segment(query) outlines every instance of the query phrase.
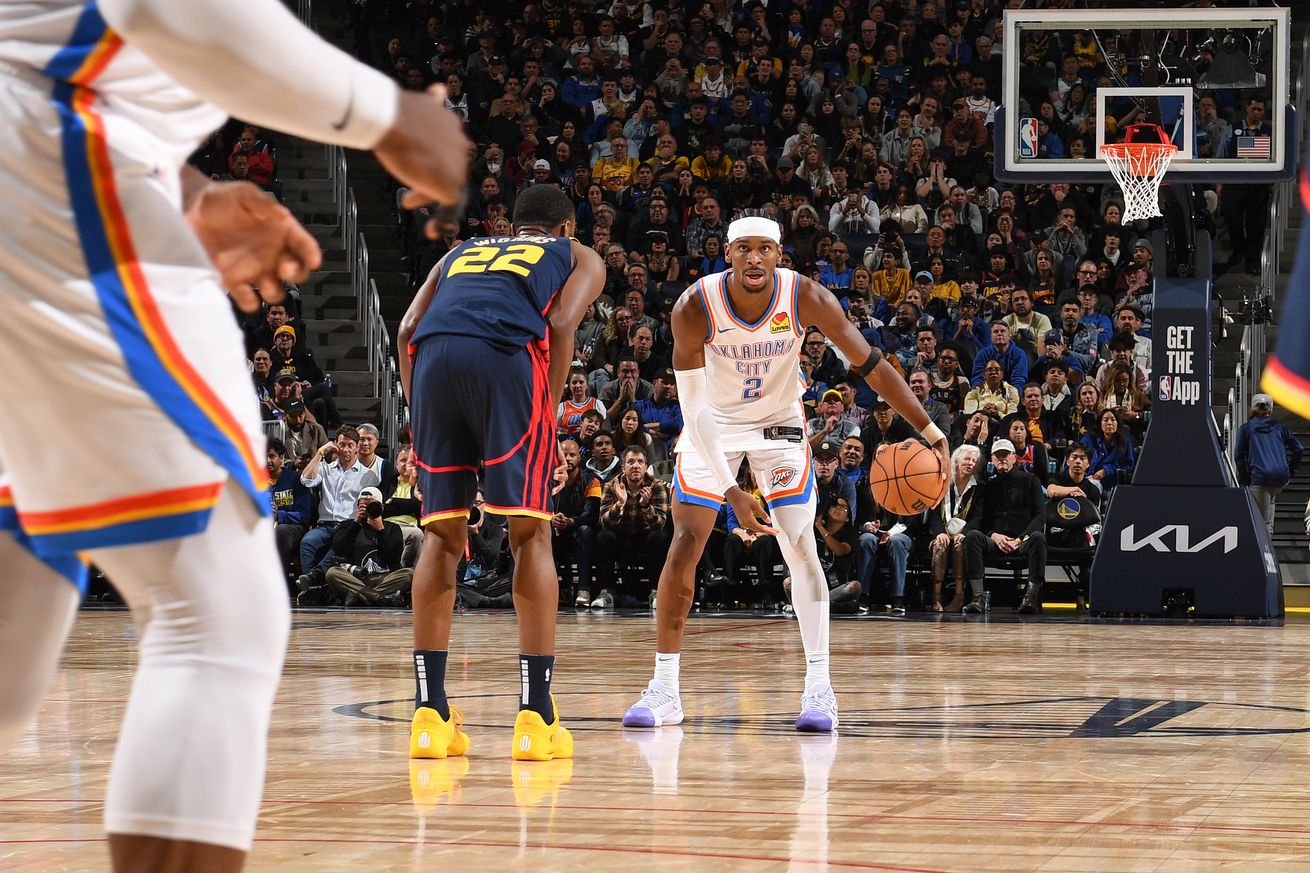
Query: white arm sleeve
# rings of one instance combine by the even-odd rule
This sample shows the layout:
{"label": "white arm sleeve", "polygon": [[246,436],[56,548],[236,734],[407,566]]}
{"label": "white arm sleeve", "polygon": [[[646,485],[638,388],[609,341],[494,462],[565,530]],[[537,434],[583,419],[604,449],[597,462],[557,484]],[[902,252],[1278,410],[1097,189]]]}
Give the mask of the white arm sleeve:
{"label": "white arm sleeve", "polygon": [[98,5],[107,23],[129,43],[147,55],[161,70],[205,100],[244,121],[321,142],[359,149],[372,149],[392,125],[397,111],[398,87],[388,78],[318,38],[276,0],[192,0],[181,5],[175,0],[100,0]]}
{"label": "white arm sleeve", "polygon": [[737,484],[735,474],[730,469],[723,449],[720,443],[718,428],[707,400],[706,374],[704,367],[692,370],[674,370],[684,424],[683,435],[690,440],[691,445],[708,466],[717,481],[716,486],[719,492],[724,494]]}

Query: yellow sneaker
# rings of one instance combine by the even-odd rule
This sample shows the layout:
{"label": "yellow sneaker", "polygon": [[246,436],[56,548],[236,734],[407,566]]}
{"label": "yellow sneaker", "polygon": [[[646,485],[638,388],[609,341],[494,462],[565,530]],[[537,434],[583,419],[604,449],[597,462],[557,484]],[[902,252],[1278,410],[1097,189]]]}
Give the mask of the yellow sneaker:
{"label": "yellow sneaker", "polygon": [[557,801],[559,789],[571,779],[573,764],[572,759],[564,759],[539,762],[513,761],[511,765],[511,777],[516,805],[522,808],[535,807],[548,800],[552,806]]}
{"label": "yellow sneaker", "polygon": [[516,718],[512,751],[512,759],[522,761],[547,761],[573,757],[573,739],[570,732],[563,728],[559,719],[557,707],[552,694],[553,723],[548,726],[537,712],[530,710],[520,710]]}
{"label": "yellow sneaker", "polygon": [[450,705],[450,720],[442,719],[437,711],[428,707],[420,707],[415,712],[411,723],[410,759],[444,759],[450,756],[461,756],[467,753],[470,744],[468,735],[461,729],[463,724],[462,713],[457,706]]}
{"label": "yellow sneaker", "polygon": [[420,813],[428,813],[442,802],[443,797],[447,796],[450,803],[457,802],[462,777],[468,773],[469,763],[467,757],[454,757],[442,760],[410,760],[409,776],[412,798],[415,809]]}

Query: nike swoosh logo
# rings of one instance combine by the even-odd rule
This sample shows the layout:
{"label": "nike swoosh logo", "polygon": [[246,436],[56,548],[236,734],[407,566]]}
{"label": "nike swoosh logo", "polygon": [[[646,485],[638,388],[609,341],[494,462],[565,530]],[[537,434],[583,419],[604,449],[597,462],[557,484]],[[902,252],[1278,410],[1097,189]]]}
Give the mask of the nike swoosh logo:
{"label": "nike swoosh logo", "polygon": [[718,332],[723,333],[735,330],[737,329],[733,327],[725,327],[727,328],[723,328]]}
{"label": "nike swoosh logo", "polygon": [[353,84],[352,82],[351,91],[348,97],[348,101],[345,113],[340,122],[333,122],[331,126],[334,130],[339,131],[343,130],[350,121],[353,111]]}

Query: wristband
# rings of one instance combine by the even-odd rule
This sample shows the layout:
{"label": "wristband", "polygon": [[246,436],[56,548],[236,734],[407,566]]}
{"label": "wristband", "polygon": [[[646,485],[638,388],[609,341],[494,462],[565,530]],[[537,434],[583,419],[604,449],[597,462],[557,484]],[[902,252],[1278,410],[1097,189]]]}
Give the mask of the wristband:
{"label": "wristband", "polygon": [[931,422],[920,430],[921,436],[928,442],[930,446],[946,438],[944,434],[936,424]]}

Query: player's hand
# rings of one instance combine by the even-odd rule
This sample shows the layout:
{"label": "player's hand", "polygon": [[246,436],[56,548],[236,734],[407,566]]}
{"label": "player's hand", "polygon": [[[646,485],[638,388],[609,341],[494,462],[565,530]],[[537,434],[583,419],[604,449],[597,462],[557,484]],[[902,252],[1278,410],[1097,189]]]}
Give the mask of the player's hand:
{"label": "player's hand", "polygon": [[738,520],[746,530],[759,534],[777,535],[780,531],[770,526],[770,520],[758,501],[738,486],[733,486],[724,497],[731,505]]}
{"label": "player's hand", "polygon": [[197,191],[186,209],[186,218],[220,276],[220,280],[240,309],[246,312],[257,312],[262,301],[280,302],[284,297],[282,281],[300,282],[321,265],[322,255],[317,242],[285,207],[250,182],[211,182]]}
{"label": "player's hand", "polygon": [[469,164],[469,141],[464,132],[462,117],[443,106],[447,95],[444,85],[434,85],[425,92],[399,91],[395,123],[374,149],[374,153],[389,172],[410,188],[402,201],[403,208],[412,209],[433,201],[454,205],[460,201],[467,179]]}

